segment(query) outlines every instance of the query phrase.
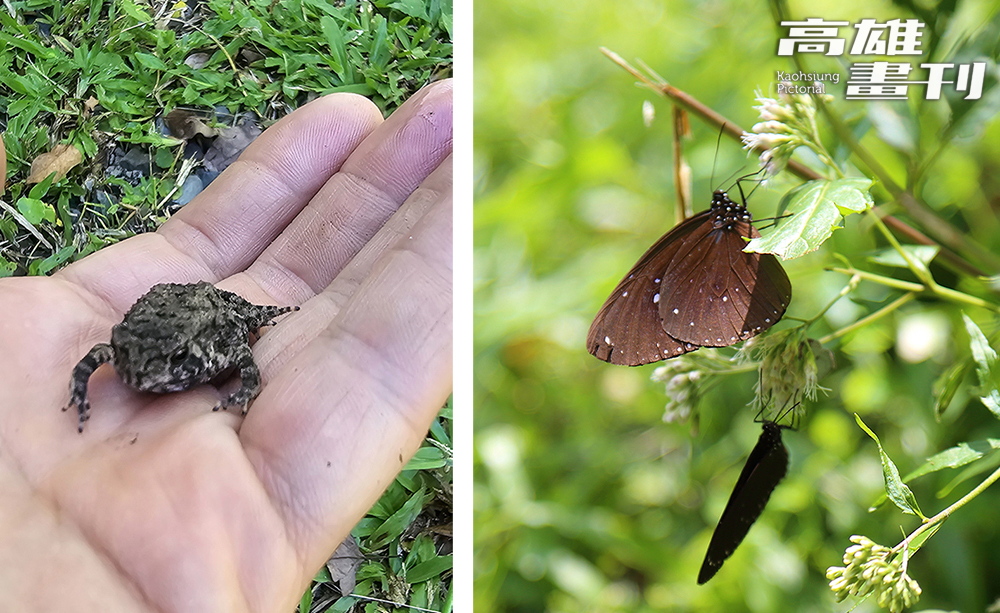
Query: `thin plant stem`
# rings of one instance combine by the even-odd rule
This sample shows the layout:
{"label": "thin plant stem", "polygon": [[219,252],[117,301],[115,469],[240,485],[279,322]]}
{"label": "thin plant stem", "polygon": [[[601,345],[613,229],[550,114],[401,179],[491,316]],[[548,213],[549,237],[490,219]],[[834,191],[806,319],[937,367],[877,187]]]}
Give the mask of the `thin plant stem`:
{"label": "thin plant stem", "polygon": [[861,279],[860,275],[854,275],[836,296],[822,309],[813,317],[807,320],[803,320],[803,328],[807,328],[817,321],[821,317],[839,300],[848,294],[856,288]]}
{"label": "thin plant stem", "polygon": [[826,343],[841,337],[857,329],[861,328],[882,317],[891,313],[912,300],[916,297],[916,293],[910,292],[902,296],[891,303],[845,327],[831,333],[819,339],[819,343]]}
{"label": "thin plant stem", "polygon": [[909,547],[909,545],[917,536],[941,523],[945,520],[953,513],[983,492],[1000,478],[1000,468],[997,468],[993,473],[975,488],[960,499],[936,515],[923,521],[922,525],[909,535],[900,543],[893,548],[893,552]]}
{"label": "thin plant stem", "polygon": [[928,293],[952,302],[986,309],[996,313],[1000,313],[1000,306],[976,297],[937,284],[925,285],[905,281],[851,268],[829,268],[828,270],[845,274],[857,275],[864,279],[869,280],[890,287],[904,291],[916,293]]}
{"label": "thin plant stem", "polygon": [[927,290],[922,284],[905,281],[852,268],[844,268],[834,267],[827,270],[844,274],[855,275],[859,276],[863,279],[872,281],[888,287],[905,291],[918,293]]}
{"label": "thin plant stem", "polygon": [[904,249],[884,224],[879,216],[870,209],[867,209],[867,212],[879,230],[906,262],[909,268],[914,274],[922,282],[929,287],[937,285],[924,264],[920,262],[919,266]]}

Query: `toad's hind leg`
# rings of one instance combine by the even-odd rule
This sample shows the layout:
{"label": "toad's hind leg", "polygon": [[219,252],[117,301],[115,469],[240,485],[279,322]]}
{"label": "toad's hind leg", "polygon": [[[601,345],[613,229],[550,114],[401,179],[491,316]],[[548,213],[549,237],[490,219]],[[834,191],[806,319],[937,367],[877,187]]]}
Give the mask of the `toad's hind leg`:
{"label": "toad's hind leg", "polygon": [[242,406],[241,414],[246,415],[248,408],[248,403],[260,394],[261,382],[259,370],[254,362],[251,350],[248,345],[244,345],[237,352],[235,364],[239,371],[241,382],[240,388],[234,392],[225,400],[219,402],[212,411],[225,410],[231,406]]}
{"label": "toad's hind leg", "polygon": [[89,418],[89,402],[87,395],[88,381],[93,372],[101,365],[112,361],[114,357],[114,351],[111,345],[102,343],[94,346],[74,368],[72,373],[70,385],[70,403],[61,410],[65,411],[74,405],[78,408],[79,420],[78,431],[82,433],[85,423]]}

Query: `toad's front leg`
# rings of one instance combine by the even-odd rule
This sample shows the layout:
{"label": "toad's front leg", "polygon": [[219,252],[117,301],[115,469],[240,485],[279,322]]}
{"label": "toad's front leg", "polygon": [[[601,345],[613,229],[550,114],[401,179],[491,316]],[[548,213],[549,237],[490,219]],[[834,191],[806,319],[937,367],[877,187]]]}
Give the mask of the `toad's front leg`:
{"label": "toad's front leg", "polygon": [[260,374],[258,368],[253,360],[253,356],[249,345],[243,345],[237,352],[234,362],[239,371],[241,382],[241,387],[230,395],[226,400],[219,402],[212,411],[225,410],[231,406],[242,406],[241,414],[246,415],[248,408],[248,403],[259,395],[261,386]]}
{"label": "toad's front leg", "polygon": [[78,431],[82,433],[85,423],[89,418],[89,402],[87,395],[88,381],[93,372],[101,365],[112,361],[114,357],[114,351],[111,345],[102,343],[94,346],[75,367],[72,373],[70,385],[70,400],[68,405],[61,410],[65,411],[74,405],[78,408],[79,418]]}

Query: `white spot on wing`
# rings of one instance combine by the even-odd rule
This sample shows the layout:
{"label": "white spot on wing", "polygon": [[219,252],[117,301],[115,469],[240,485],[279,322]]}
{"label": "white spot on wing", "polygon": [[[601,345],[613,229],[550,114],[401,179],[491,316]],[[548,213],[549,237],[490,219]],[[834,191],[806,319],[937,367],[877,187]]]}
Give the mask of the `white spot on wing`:
{"label": "white spot on wing", "polygon": [[659,302],[660,295],[659,293],[655,293],[653,297],[653,303],[655,304]]}

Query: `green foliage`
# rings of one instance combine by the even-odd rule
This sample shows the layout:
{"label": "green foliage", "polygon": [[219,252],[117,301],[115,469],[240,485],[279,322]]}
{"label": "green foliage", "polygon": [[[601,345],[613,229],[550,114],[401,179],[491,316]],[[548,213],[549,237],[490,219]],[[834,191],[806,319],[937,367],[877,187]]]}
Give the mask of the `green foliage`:
{"label": "green foliage", "polygon": [[971,352],[975,364],[980,387],[980,399],[987,408],[1000,419],[1000,390],[997,385],[1000,381],[1000,361],[997,354],[979,328],[969,317],[963,314],[963,320],[970,338]]}
{"label": "green foliage", "polygon": [[[748,407],[759,381],[755,364],[674,372],[664,386],[649,381],[655,367],[621,368],[597,361],[584,348],[588,326],[609,292],[646,249],[675,224],[671,105],[600,54],[599,45],[655,70],[669,83],[746,130],[757,121],[755,89],[773,95],[776,73],[800,68],[774,53],[780,30],[765,5],[739,0],[714,3],[584,1],[557,10],[523,0],[476,3],[475,214],[475,607],[477,611],[796,611],[833,609],[826,570],[843,559],[852,534],[891,544],[919,528],[919,520],[890,504],[868,511],[885,491],[881,454],[850,416],[855,412],[879,434],[883,450],[903,474],[935,465],[907,485],[923,511],[932,516],[973,490],[1000,462],[989,441],[998,437],[995,417],[983,405],[962,313],[981,329],[988,345],[996,348],[998,291],[1000,225],[994,209],[1000,190],[993,171],[1000,163],[997,89],[988,77],[982,101],[923,100],[915,87],[908,102],[845,102],[846,59],[803,53],[804,72],[838,72],[842,79],[815,118],[821,150],[799,145],[790,157],[819,175],[803,179],[784,171],[748,197],[757,220],[774,216],[784,195],[810,180],[855,182],[850,210],[875,210],[841,218],[839,202],[816,199],[801,205],[815,220],[803,222],[784,265],[793,284],[792,304],[774,333],[800,328],[834,354],[836,367],[817,382],[829,391],[803,403],[800,430],[783,436],[791,457],[789,472],[744,542],[712,581],[698,589],[694,580],[713,529],[759,430]],[[982,611],[995,598],[991,587],[1000,582],[1000,533],[993,516],[1000,494],[996,485],[981,492],[927,540],[931,527],[914,539],[899,585],[919,580],[921,607]],[[927,29],[924,49],[940,51],[912,61],[996,61],[997,7],[965,2],[942,12]],[[716,152],[720,128],[691,115],[692,136],[682,142],[690,169],[695,212],[706,208],[712,191],[747,173],[746,153],[724,137]],[[824,15],[801,3],[783,8],[786,19],[910,18],[898,5],[855,3]],[[679,405],[663,391],[681,374],[697,382],[697,405],[688,424],[662,423],[663,407]],[[734,351],[695,352],[714,364],[728,361]],[[657,115],[648,128],[641,109],[651,103]],[[957,459],[937,455],[952,448]]]}
{"label": "green foliage", "polygon": [[412,460],[390,485],[366,516],[352,531],[352,537],[358,542],[363,558],[357,569],[355,589],[349,594],[341,594],[326,568],[322,569],[300,601],[299,613],[330,613],[360,610],[358,606],[374,612],[387,610],[386,605],[402,608],[406,605],[444,613],[451,612],[452,559],[450,537],[442,537],[438,530],[450,526],[452,519],[451,487],[453,466],[451,459],[453,406],[450,399],[433,423],[429,435],[415,457],[429,457],[428,450],[443,453],[446,461],[433,467],[421,467],[426,462]]}
{"label": "green foliage", "polygon": [[745,250],[749,252],[773,253],[785,259],[792,259],[814,251],[832,235],[833,231],[842,227],[844,217],[852,213],[862,213],[874,204],[868,191],[873,181],[863,178],[846,178],[832,181],[824,180],[809,181],[792,189],[783,198],[778,212],[780,216],[789,215],[776,230],[763,237],[751,240]]}
{"label": "green foliage", "polygon": [[912,492],[901,479],[897,468],[889,456],[884,450],[878,438],[868,427],[859,416],[855,415],[858,425],[873,439],[878,447],[881,460],[886,492],[889,499],[905,513],[912,514],[925,519]]}
{"label": "green foliage", "polygon": [[[76,247],[71,257],[87,255],[95,243],[154,229],[168,217],[167,200],[180,166],[172,164],[184,142],[162,134],[156,120],[177,107],[194,108],[225,123],[225,109],[234,116],[249,113],[265,126],[312,99],[331,92],[352,92],[368,96],[387,114],[433,78],[450,73],[452,0],[410,0],[403,2],[300,0],[211,0],[186,13],[174,6],[164,14],[151,15],[148,7],[131,1],[89,0],[40,0],[0,13],[0,121],[4,123],[11,191],[18,195],[30,162],[57,142],[74,143],[84,154],[85,162],[52,188],[48,199],[21,200],[17,206],[35,232],[22,227],[2,227],[11,246],[0,246],[23,273],[52,267],[32,264],[68,245]],[[107,157],[120,143],[147,148],[156,165],[155,174],[138,182],[115,182],[105,175]],[[53,203],[70,193],[64,215],[51,215]],[[90,183],[85,191],[77,186],[88,174]]]}

